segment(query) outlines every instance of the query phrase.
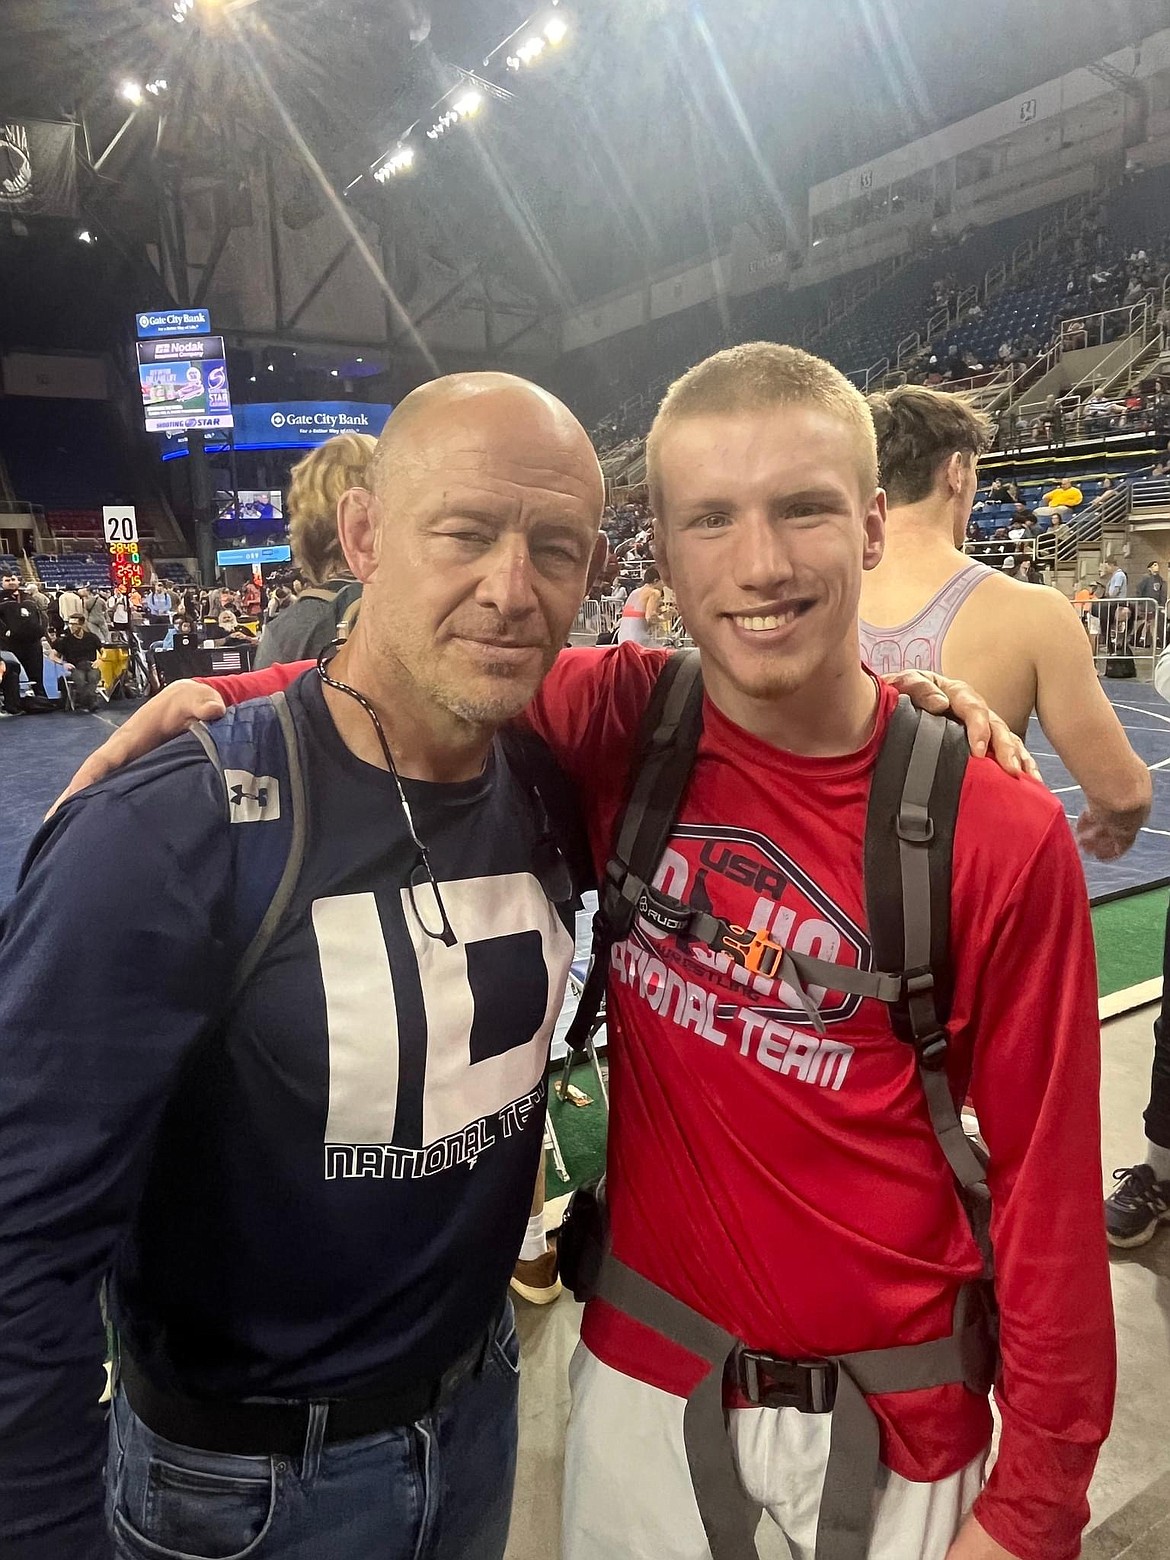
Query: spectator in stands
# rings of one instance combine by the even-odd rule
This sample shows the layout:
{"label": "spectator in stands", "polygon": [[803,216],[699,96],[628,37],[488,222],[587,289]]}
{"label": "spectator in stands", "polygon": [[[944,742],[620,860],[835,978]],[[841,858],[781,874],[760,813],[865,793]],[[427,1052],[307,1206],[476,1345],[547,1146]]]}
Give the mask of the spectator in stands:
{"label": "spectator in stands", "polygon": [[1149,648],[1152,642],[1155,649],[1160,649],[1158,629],[1160,615],[1166,604],[1167,591],[1166,580],[1161,574],[1160,565],[1156,560],[1148,565],[1147,573],[1136,583],[1134,594],[1141,604],[1137,609],[1136,630],[1138,644],[1143,648]]}
{"label": "spectator in stands", "polygon": [[170,623],[174,608],[174,599],[166,583],[156,579],[153,583],[150,591],[145,598],[144,606],[148,621],[152,623]]}
{"label": "spectator in stands", "polygon": [[86,619],[87,628],[96,635],[103,644],[108,642],[110,629],[106,600],[88,586],[84,586],[81,592],[82,612]]}
{"label": "spectator in stands", "polygon": [[330,440],[305,456],[293,469],[288,498],[289,539],[294,561],[309,583],[293,603],[265,628],[255,661],[258,667],[314,657],[341,633],[346,619],[353,615],[360,592],[344,556],[337,535],[337,507],[342,496],[348,489],[369,487],[368,465],[376,443],[369,434],[345,433]]}
{"label": "spectator in stands", "polygon": [[1058,485],[1044,496],[1043,507],[1049,510],[1062,509],[1073,510],[1083,502],[1083,494],[1070,477],[1064,477]]}
{"label": "spectator in stands", "polygon": [[240,602],[243,613],[246,617],[254,617],[259,615],[263,597],[261,589],[254,576],[250,576],[241,594]]}
{"label": "spectator in stands", "polygon": [[[1119,560],[1109,574],[1105,592],[1106,596],[1111,599],[1121,598],[1128,595],[1128,580],[1126,572]],[[1103,563],[1102,567],[1105,571],[1109,566]]]}
{"label": "spectator in stands", "polygon": [[863,656],[875,672],[885,673],[909,664],[969,680],[1020,735],[1035,710],[1045,734],[1084,792],[1088,804],[1077,827],[1082,848],[1101,859],[1114,859],[1131,846],[1148,813],[1152,791],[1149,771],[1133,751],[1098,681],[1092,655],[1076,613],[1059,592],[1024,589],[1006,556],[998,571],[963,556],[958,548],[977,484],[977,462],[990,432],[990,420],[961,397],[908,386],[870,398],[878,434],[880,470],[888,508],[885,551],[879,567],[863,575],[860,613]]}
{"label": "spectator in stands", "polygon": [[69,672],[74,708],[91,713],[96,712],[99,702],[98,690],[102,680],[96,664],[102,642],[87,628],[84,616],[78,612],[69,619],[66,630],[57,643],[54,656]]}
{"label": "spectator in stands", "polygon": [[1081,317],[1063,322],[1062,333],[1062,344],[1067,351],[1082,349],[1088,345],[1088,333],[1085,321]]}
{"label": "spectator in stands", "polygon": [[1006,478],[1002,475],[995,478],[988,491],[987,500],[992,503],[1016,502],[1018,497],[1012,490],[1012,486]]}
{"label": "spectator in stands", "polygon": [[1015,577],[1025,583],[1037,585],[1045,585],[1045,580],[1043,570],[1037,562],[1029,556],[1025,555],[1020,560]]}
{"label": "spectator in stands", "polygon": [[157,650],[166,651],[178,648],[199,648],[200,642],[197,629],[197,620],[188,613],[181,613],[174,621],[165,636],[158,643]]}
{"label": "spectator in stands", "polygon": [[72,587],[67,587],[59,593],[57,600],[57,609],[60,614],[63,627],[67,626],[71,618],[85,613],[85,608],[80,593]]}
{"label": "spectator in stands", "polygon": [[122,633],[128,633],[133,621],[133,603],[129,592],[116,590],[111,593],[108,604],[109,623],[112,630]]}
{"label": "spectator in stands", "polygon": [[0,648],[8,651],[19,661],[36,695],[46,697],[43,679],[44,637],[48,627],[47,618],[30,592],[24,589],[18,575],[6,574],[0,578]]}
{"label": "spectator in stands", "polygon": [[20,698],[20,686],[21,664],[12,652],[0,648],[0,718],[6,718],[24,713]]}
{"label": "spectator in stands", "polygon": [[256,644],[255,636],[252,630],[240,623],[234,611],[227,609],[222,609],[218,617],[217,624],[219,632],[210,642],[217,647],[224,647]]}
{"label": "spectator in stands", "polygon": [[1166,302],[1160,309],[1156,317],[1156,323],[1160,332],[1159,346],[1164,353],[1170,345],[1170,302]]}

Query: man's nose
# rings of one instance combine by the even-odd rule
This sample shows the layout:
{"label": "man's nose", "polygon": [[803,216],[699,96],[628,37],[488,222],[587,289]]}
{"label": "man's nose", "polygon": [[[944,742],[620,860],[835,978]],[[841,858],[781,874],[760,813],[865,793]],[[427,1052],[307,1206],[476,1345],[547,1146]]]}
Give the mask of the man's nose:
{"label": "man's nose", "polygon": [[744,517],[735,529],[736,543],[731,574],[736,586],[743,590],[765,595],[791,580],[793,571],[783,530],[768,514],[761,513]]}
{"label": "man's nose", "polygon": [[485,557],[485,569],[476,592],[476,599],[480,605],[494,608],[503,617],[513,619],[522,618],[537,610],[538,604],[535,588],[535,572],[527,543],[523,538],[507,536],[500,538]]}

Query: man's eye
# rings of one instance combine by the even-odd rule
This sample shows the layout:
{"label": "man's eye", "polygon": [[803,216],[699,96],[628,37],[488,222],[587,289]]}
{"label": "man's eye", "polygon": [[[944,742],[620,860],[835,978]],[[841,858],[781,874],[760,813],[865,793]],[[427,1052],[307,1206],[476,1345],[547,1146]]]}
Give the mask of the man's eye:
{"label": "man's eye", "polygon": [[694,525],[700,528],[712,530],[723,528],[729,524],[729,518],[723,513],[713,513],[696,518]]}

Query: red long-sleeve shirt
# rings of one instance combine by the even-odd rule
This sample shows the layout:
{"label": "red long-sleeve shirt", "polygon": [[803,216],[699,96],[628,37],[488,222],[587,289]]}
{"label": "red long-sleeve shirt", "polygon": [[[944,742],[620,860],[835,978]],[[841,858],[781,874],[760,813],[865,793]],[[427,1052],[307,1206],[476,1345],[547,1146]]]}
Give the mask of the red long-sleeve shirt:
{"label": "red long-sleeve shirt", "polygon": [[[882,1005],[828,992],[819,1001],[828,1034],[819,1041],[776,984],[720,968],[710,951],[638,928],[613,953],[607,1004],[613,1084],[608,1184],[615,1254],[752,1346],[783,1355],[826,1355],[926,1341],[949,1333],[958,1285],[979,1273],[979,1259],[929,1119],[910,1048],[895,1038]],[[1111,1417],[1115,1368],[1110,1290],[1101,1210],[1095,960],[1083,877],[1061,808],[1039,784],[1007,778],[990,760],[969,763],[955,837],[952,908],[955,973],[949,1070],[956,1098],[969,1088],[989,1150],[1004,1371],[997,1392],[1003,1425],[998,1460],[975,1511],[984,1528],[1020,1560],[1074,1560],[1088,1515],[1086,1489]],[[667,893],[708,902],[725,921],[772,926],[787,945],[830,960],[858,963],[866,946],[863,845],[870,775],[894,699],[883,689],[875,737],[857,754],[821,760],[780,752],[734,725],[708,703],[697,761],[659,877]],[[529,714],[580,791],[597,867],[602,869],[625,797],[638,726],[664,653],[627,646],[561,655]],[[871,1398],[882,1429],[882,1461],[908,1480],[938,1480],[965,1465],[991,1437],[989,1405],[959,1386]],[[691,1391],[703,1367],[685,1352],[597,1301],[587,1308],[582,1334],[593,1353],[622,1372],[680,1395]],[[229,700],[274,691],[304,666],[216,681]]]}

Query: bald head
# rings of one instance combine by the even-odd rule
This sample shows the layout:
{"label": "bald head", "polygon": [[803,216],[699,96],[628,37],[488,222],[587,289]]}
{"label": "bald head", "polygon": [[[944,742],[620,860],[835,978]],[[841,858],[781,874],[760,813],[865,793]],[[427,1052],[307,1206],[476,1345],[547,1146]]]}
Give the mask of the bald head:
{"label": "bald head", "polygon": [[442,377],[418,387],[399,403],[383,428],[372,462],[372,488],[382,497],[392,496],[397,484],[440,460],[466,438],[477,444],[486,441],[504,456],[515,444],[525,445],[536,464],[546,458],[553,466],[566,465],[578,480],[596,488],[599,513],[604,497],[604,482],[590,439],[582,425],[561,401],[530,381],[502,372],[469,372]]}
{"label": "bald head", "polygon": [[353,651],[408,682],[415,699],[476,726],[497,724],[521,711],[567,638],[587,585],[590,563],[598,548],[604,484],[596,454],[583,427],[559,400],[527,381],[503,373],[473,373],[447,377],[422,386],[398,405],[384,429],[372,460],[371,493],[358,488],[345,495],[339,510],[339,532],[351,569],[364,588]]}

